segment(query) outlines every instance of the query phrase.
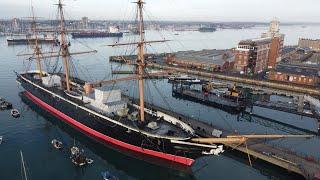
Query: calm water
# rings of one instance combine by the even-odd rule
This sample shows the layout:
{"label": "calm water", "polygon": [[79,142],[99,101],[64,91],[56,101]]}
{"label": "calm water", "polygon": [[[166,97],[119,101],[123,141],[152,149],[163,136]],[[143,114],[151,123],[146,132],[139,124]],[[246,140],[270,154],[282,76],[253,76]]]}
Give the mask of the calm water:
{"label": "calm water", "polygon": [[[121,179],[289,179],[300,178],[295,176],[290,176],[273,168],[261,166],[256,169],[249,167],[244,159],[237,160],[228,156],[207,157],[199,160],[191,169],[195,172],[191,175],[139,161],[102,147],[62,124],[55,118],[34,108],[20,98],[19,94],[23,89],[17,85],[13,71],[22,71],[29,67],[29,62],[24,62],[22,57],[17,58],[15,54],[30,52],[26,46],[7,46],[5,37],[0,37],[0,95],[13,103],[14,107],[20,110],[22,117],[18,119],[14,119],[9,115],[9,111],[0,111],[0,135],[4,136],[4,141],[0,146],[0,180],[21,179],[21,168],[19,151],[22,150],[25,158],[29,179],[102,179],[100,175],[101,171],[108,170]],[[146,95],[148,101],[155,104],[213,124],[218,127],[239,132],[243,134],[256,133],[285,133],[262,125],[245,121],[239,121],[237,115],[233,115],[217,109],[182,100],[178,100],[171,97],[171,87],[165,80],[147,81]],[[176,37],[173,32],[148,32],[147,37],[151,40],[165,37],[174,41],[165,44],[146,47],[151,52],[169,52],[181,50],[196,50],[212,48],[220,49],[234,47],[239,40],[249,38],[256,37],[267,29],[267,27],[257,27],[252,29],[234,30],[223,30],[212,33],[182,32]],[[82,79],[91,80],[110,78],[111,69],[121,69],[119,65],[108,63],[108,56],[133,52],[134,48],[111,48],[102,46],[117,42],[119,39],[89,39],[72,41],[72,51],[86,50],[90,48],[98,50],[98,54],[74,57],[73,62],[78,68],[77,73]],[[72,146],[75,140],[77,145],[84,149],[86,154],[94,160],[94,164],[82,169],[74,167],[69,158],[69,150],[59,151],[52,148],[50,141],[54,138],[60,139],[68,146]],[[298,153],[312,155],[320,159],[319,151],[320,143],[318,138],[307,140],[291,140],[271,141],[274,145],[286,147],[292,149]],[[285,44],[296,44],[299,37],[319,38],[320,26],[308,26],[304,29],[300,26],[285,26],[280,29],[286,34]],[[136,82],[117,84],[129,95],[136,96]],[[52,68],[55,61],[47,60],[45,64],[48,69]],[[134,39],[134,36],[127,36],[119,41],[128,41]],[[43,47],[43,51],[50,51],[50,47]]]}

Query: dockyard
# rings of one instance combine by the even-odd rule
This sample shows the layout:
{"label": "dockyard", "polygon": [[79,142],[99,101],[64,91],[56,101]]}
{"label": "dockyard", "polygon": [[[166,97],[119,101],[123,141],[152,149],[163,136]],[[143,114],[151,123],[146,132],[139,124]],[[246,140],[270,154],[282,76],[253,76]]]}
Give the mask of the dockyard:
{"label": "dockyard", "polygon": [[[65,0],[57,0],[52,8],[46,0],[41,3],[32,0],[27,3],[4,0],[0,5],[0,62],[0,158],[4,163],[0,164],[0,179],[101,179],[105,180],[136,179],[288,179],[320,180],[320,28],[314,7],[320,6],[320,2],[272,2],[262,7],[260,2],[232,2],[235,0],[216,2],[191,0],[187,2],[154,2],[146,0],[137,0],[133,3],[123,2],[110,3],[99,0],[84,2],[69,2]],[[296,7],[299,7],[299,18],[292,18],[297,16]]]}
{"label": "dockyard", "polygon": [[[217,82],[231,86],[235,84],[244,88],[248,88],[255,92],[262,94],[276,94],[286,96],[293,96],[307,99],[312,97],[319,97],[320,93],[319,89],[314,87],[305,87],[298,85],[280,83],[273,81],[261,80],[232,75],[228,75],[221,73],[208,72],[176,67],[171,65],[166,65],[163,63],[158,63],[151,59],[147,65],[150,69],[155,69],[161,71],[167,71],[171,73],[182,74],[186,74],[197,77],[204,82],[209,82],[214,79]],[[248,164],[254,163],[258,158],[260,162],[262,162],[285,169],[285,170],[299,174],[307,179],[318,178],[320,171],[320,163],[318,160],[305,156],[300,155],[283,148],[270,145],[262,140],[263,141],[253,141],[247,144],[247,147],[243,145],[237,146],[228,144],[224,144],[231,152],[233,154],[239,155],[243,158],[248,159]],[[181,119],[192,126],[201,137],[214,137],[217,131],[222,133],[222,137],[227,137],[225,136],[235,133],[224,129],[220,129],[210,124],[166,110],[165,109],[153,106],[153,108],[158,109]],[[295,129],[300,133],[313,134],[314,136],[318,136],[320,132],[320,119],[318,114],[311,115],[306,114],[304,116],[314,118],[313,119],[303,121],[314,121],[319,128],[317,130],[311,131],[276,120],[272,119],[267,119],[271,123],[275,123],[276,128],[281,128],[281,126]],[[293,109],[289,109],[285,106],[281,107],[280,104],[275,103],[273,104],[261,102],[255,105],[262,107],[295,114],[299,116],[303,116],[298,106]],[[110,61],[120,63],[130,64],[131,59],[127,57],[122,57],[120,60],[114,57],[110,57]],[[204,100],[197,96],[199,102],[203,102]],[[318,106],[317,100],[316,99],[313,105]],[[252,109],[247,111],[252,116]],[[114,72],[114,74],[122,74],[122,72]],[[161,78],[165,78],[169,77],[162,76]],[[123,73],[124,74],[129,73],[128,71]],[[159,59],[163,58],[162,54]]]}

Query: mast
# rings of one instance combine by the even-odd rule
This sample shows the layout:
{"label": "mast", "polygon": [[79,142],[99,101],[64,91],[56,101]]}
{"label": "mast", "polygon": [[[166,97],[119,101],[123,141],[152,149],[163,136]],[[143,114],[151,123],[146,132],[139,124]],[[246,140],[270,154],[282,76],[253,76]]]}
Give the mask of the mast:
{"label": "mast", "polygon": [[141,122],[144,122],[145,121],[144,102],[144,81],[143,77],[145,65],[144,56],[144,41],[145,39],[144,34],[144,30],[143,11],[143,4],[144,4],[143,0],[139,0],[137,1],[138,11],[137,15],[138,17],[138,23],[139,27],[138,29],[140,38],[140,42],[138,42],[138,49],[137,64],[138,68],[139,84],[139,89],[140,109],[140,118]]}
{"label": "mast", "polygon": [[34,12],[34,8],[31,0],[32,21],[32,30],[35,37],[35,42],[34,53],[36,56],[37,68],[39,72],[39,74],[41,79],[43,75],[42,70],[41,62],[40,57],[41,51],[39,45],[38,34],[36,28],[37,28],[36,25],[36,18]]}
{"label": "mast", "polygon": [[65,72],[65,76],[67,88],[68,93],[71,89],[70,87],[69,72],[69,53],[68,44],[66,39],[66,35],[65,22],[63,8],[62,0],[59,0],[58,7],[59,12],[60,16],[60,25],[61,45],[61,49],[63,61]]}
{"label": "mast", "polygon": [[[137,0],[137,2],[133,2],[137,4],[137,10],[138,28],[140,40],[138,42],[128,43],[118,43],[108,46],[114,47],[118,46],[131,45],[137,45],[137,50],[138,48],[137,55],[137,60],[136,65],[138,70],[137,74],[139,85],[140,114],[140,121],[143,122],[145,121],[145,115],[144,108],[145,110],[144,97],[144,79],[145,75],[144,71],[146,65],[144,57],[144,52],[145,44],[146,44],[165,42],[169,40],[148,41],[145,41],[145,34],[144,30],[145,30],[144,24],[143,11],[143,5],[146,3],[142,1],[144,0]],[[103,83],[108,83],[111,81],[99,81],[101,82],[100,86]],[[89,87],[97,83],[91,84],[87,84]]]}
{"label": "mast", "polygon": [[22,174],[24,178],[22,179],[28,180],[28,179],[25,166],[23,155],[21,149],[20,151],[21,162],[22,168],[23,174]]}

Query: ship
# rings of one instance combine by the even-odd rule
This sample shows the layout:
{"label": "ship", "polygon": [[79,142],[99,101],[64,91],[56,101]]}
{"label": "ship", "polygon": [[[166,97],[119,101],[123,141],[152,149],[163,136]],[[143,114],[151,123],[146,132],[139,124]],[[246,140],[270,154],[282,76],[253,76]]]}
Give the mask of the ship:
{"label": "ship", "polygon": [[200,84],[202,81],[199,79],[195,77],[193,77],[186,75],[172,75],[168,77],[168,82],[177,83],[177,82],[181,83],[196,84]]}
{"label": "ship", "polygon": [[220,108],[220,109],[233,113],[237,113],[245,109],[246,105],[246,102],[245,97],[243,97],[239,91],[237,91],[235,86],[231,88],[214,88],[214,83],[210,83],[204,84],[201,86],[201,90],[196,88],[192,88],[190,84],[178,83],[177,84],[173,84],[172,93],[173,97],[183,98],[183,99],[195,101],[204,104]]}
{"label": "ship", "polygon": [[200,32],[215,32],[216,30],[216,28],[212,27],[201,27],[197,30]]}
{"label": "ship", "polygon": [[[143,5],[145,4],[143,0],[139,0],[135,3],[137,6],[140,40],[137,42],[112,44],[111,47],[127,45],[137,45],[137,57],[136,64],[137,70],[134,76],[103,80],[92,82],[85,81],[77,77],[70,75],[70,65],[72,62],[71,55],[80,54],[70,52],[66,34],[65,23],[62,0],[59,0],[57,4],[59,12],[60,24],[60,28],[59,32],[61,40],[59,54],[56,56],[63,61],[64,72],[47,72],[43,70],[41,60],[45,57],[37,46],[34,49],[34,59],[37,64],[37,70],[28,70],[21,73],[16,73],[16,81],[24,88],[23,95],[43,110],[53,115],[60,121],[77,131],[108,148],[122,153],[126,155],[152,163],[159,162],[173,168],[177,166],[191,167],[197,159],[204,156],[218,155],[224,152],[223,143],[234,144],[243,144],[250,138],[254,137],[254,135],[246,136],[234,136],[222,138],[203,138],[198,136],[190,125],[177,118],[146,105],[144,99],[144,78],[148,76],[145,72],[144,49],[146,44],[162,42],[164,40],[154,41],[146,41],[144,37]],[[139,100],[135,101],[124,98],[120,89],[115,88],[114,83],[129,80],[135,80],[139,82]],[[282,138],[285,136],[281,135],[276,137]],[[263,137],[259,134],[258,138]]]}
{"label": "ship", "polygon": [[[137,58],[138,74],[132,77],[128,78],[105,80],[94,82],[87,82],[75,77],[69,75],[70,52],[66,36],[65,21],[62,13],[60,13],[61,17],[60,33],[61,37],[61,55],[64,66],[65,73],[51,73],[43,71],[41,63],[42,57],[39,52],[35,52],[38,69],[20,73],[16,73],[18,82],[24,89],[23,95],[48,112],[52,114],[73,128],[81,132],[87,136],[111,148],[130,156],[139,157],[144,159],[153,158],[163,161],[168,161],[175,164],[191,166],[197,158],[210,154],[217,155],[223,152],[223,146],[221,145],[196,143],[191,139],[198,138],[193,128],[184,122],[165,113],[144,106],[144,55],[142,50],[145,44],[150,42],[144,41],[144,27],[141,19],[140,23],[139,30],[142,39],[136,43],[139,47]],[[121,94],[121,90],[112,88],[109,84],[125,80],[129,80],[133,78],[139,81],[140,101],[137,103],[130,101],[126,101]],[[136,3],[142,15],[143,0],[140,0]],[[59,0],[58,6],[59,12],[63,12],[62,0]],[[100,84],[108,84],[103,90]],[[36,47],[34,51],[40,51]]]}
{"label": "ship", "polygon": [[123,33],[118,31],[118,28],[110,27],[109,26],[109,31],[90,30],[81,31],[79,32],[75,32],[71,33],[73,39],[74,38],[98,38],[115,37],[123,37]]}
{"label": "ship", "polygon": [[[36,36],[34,36],[30,34],[25,34],[21,35],[12,35],[8,37],[7,36],[7,41],[8,45],[20,45],[35,44],[36,42]],[[37,35],[37,42],[43,44],[58,44],[59,42],[58,38],[56,36],[48,34]]]}

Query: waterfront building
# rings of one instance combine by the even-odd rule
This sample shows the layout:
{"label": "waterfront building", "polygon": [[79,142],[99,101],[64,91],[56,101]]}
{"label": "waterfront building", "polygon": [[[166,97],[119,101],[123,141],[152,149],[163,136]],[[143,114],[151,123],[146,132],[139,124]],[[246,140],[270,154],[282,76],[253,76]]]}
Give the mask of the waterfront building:
{"label": "waterfront building", "polygon": [[198,68],[196,69],[215,71],[222,72],[232,70],[232,69],[234,65],[234,55],[233,50],[224,50],[208,49],[204,49],[206,50],[196,51],[180,51],[175,53],[170,57],[166,59],[166,63],[172,65],[181,66],[179,67]]}
{"label": "waterfront building", "polygon": [[261,38],[271,38],[272,40],[270,48],[269,57],[267,64],[267,68],[270,69],[274,69],[277,63],[281,61],[281,54],[283,49],[284,43],[284,39],[285,35],[280,33],[280,22],[276,19],[275,19],[270,22],[269,31],[261,35]]}
{"label": "waterfront building", "polygon": [[299,64],[285,64],[281,63],[276,66],[276,68],[268,73],[268,79],[270,80],[283,82],[297,84],[303,85],[316,86],[318,85],[320,81],[319,77],[320,74],[319,67],[305,65]]}
{"label": "waterfront building", "polygon": [[248,74],[249,73],[254,73],[252,74],[260,73],[267,69],[271,69],[275,68],[276,64],[281,61],[281,53],[283,48],[284,40],[284,34],[279,33],[279,24],[280,24],[278,20],[274,20],[270,22],[269,31],[262,34],[260,38],[241,41],[239,42],[237,47],[235,51],[235,64],[234,69],[239,72]]}
{"label": "waterfront building", "polygon": [[88,17],[82,17],[81,21],[82,27],[83,29],[87,29],[88,27],[89,21]]}
{"label": "waterfront building", "polygon": [[308,48],[314,51],[320,51],[320,39],[308,39],[300,38],[298,43],[298,47],[301,48],[306,49],[304,48]]}
{"label": "waterfront building", "polygon": [[269,51],[272,43],[272,39],[270,38],[261,38],[257,39],[252,39],[240,41],[236,49],[235,50],[235,62],[234,69],[239,72],[248,74],[251,73],[255,74],[257,73],[261,73],[267,67],[267,63],[269,58]]}

